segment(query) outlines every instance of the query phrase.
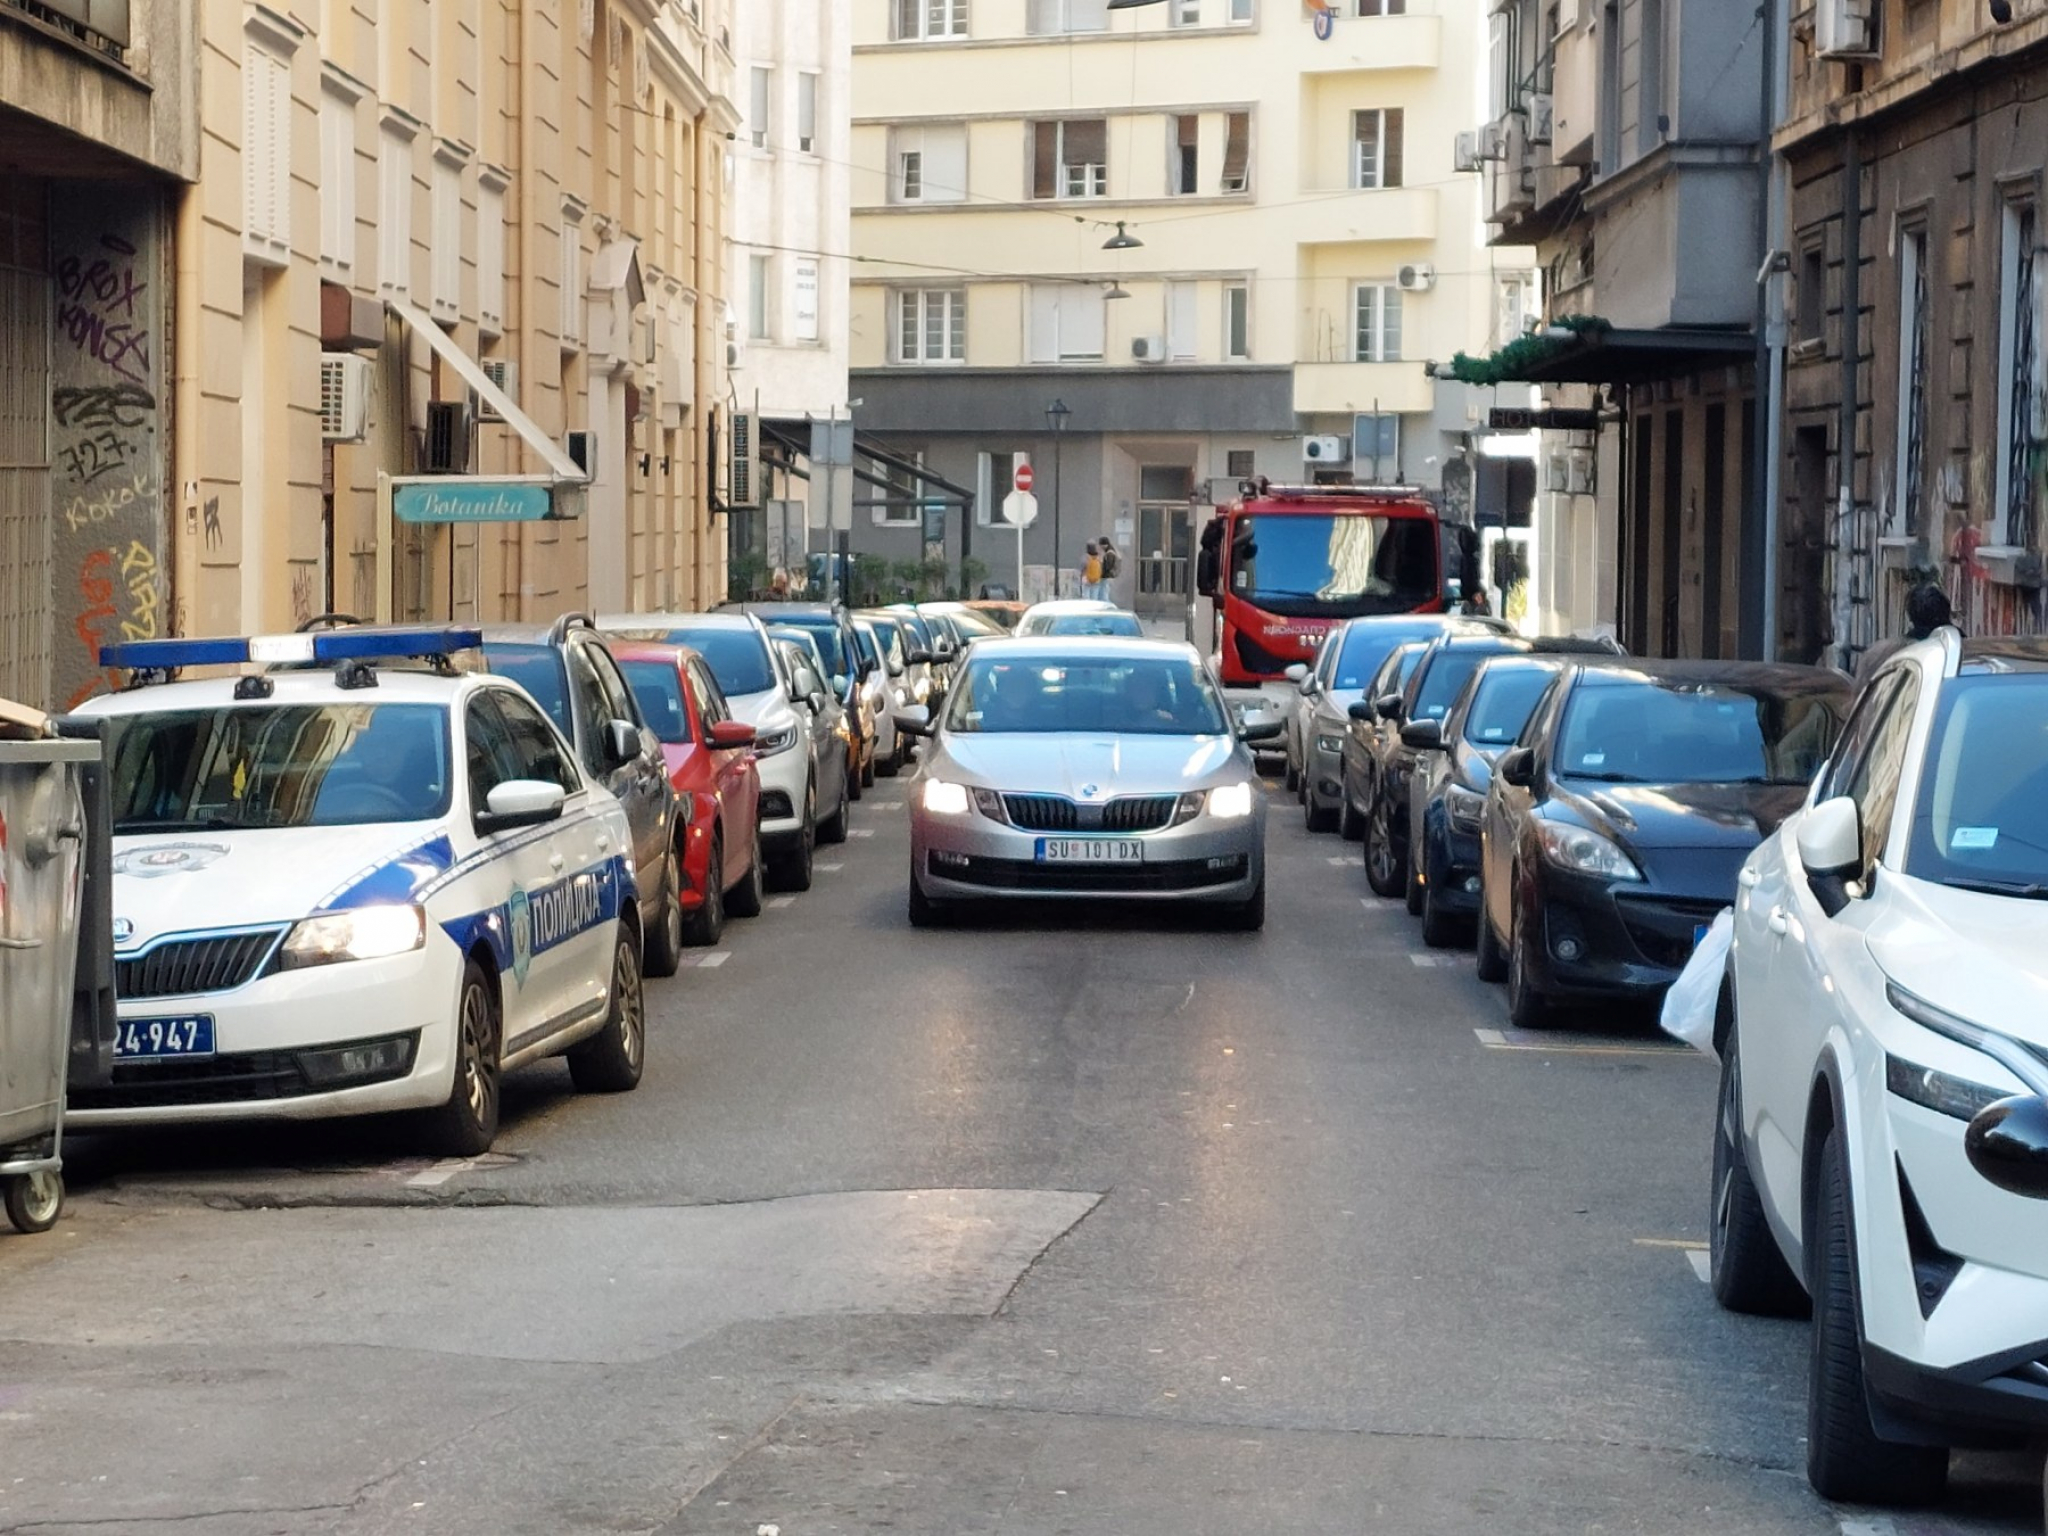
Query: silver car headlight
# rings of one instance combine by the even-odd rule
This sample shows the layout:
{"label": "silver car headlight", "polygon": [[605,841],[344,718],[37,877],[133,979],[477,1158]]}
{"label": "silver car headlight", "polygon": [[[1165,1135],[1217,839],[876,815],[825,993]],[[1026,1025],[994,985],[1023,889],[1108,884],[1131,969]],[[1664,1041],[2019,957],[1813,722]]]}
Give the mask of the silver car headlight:
{"label": "silver car headlight", "polygon": [[795,746],[799,737],[799,730],[794,724],[772,732],[757,733],[755,748],[757,755],[763,757],[776,755]]}
{"label": "silver car headlight", "polygon": [[942,815],[965,815],[970,808],[971,801],[968,789],[962,785],[944,780],[932,779],[926,781],[923,791],[923,807],[929,812]]}
{"label": "silver car headlight", "polygon": [[1555,866],[1566,871],[1613,880],[1640,882],[1644,877],[1633,860],[1613,841],[1588,829],[1565,824],[1544,821],[1536,823],[1538,841],[1546,858]]}
{"label": "silver car headlight", "polygon": [[422,948],[425,941],[425,913],[418,904],[376,906],[318,914],[296,923],[279,950],[278,965],[283,971],[341,962],[392,957]]}
{"label": "silver car headlight", "polygon": [[1252,814],[1254,806],[1253,788],[1249,782],[1220,786],[1208,792],[1207,813],[1215,818],[1225,820],[1246,818]]}

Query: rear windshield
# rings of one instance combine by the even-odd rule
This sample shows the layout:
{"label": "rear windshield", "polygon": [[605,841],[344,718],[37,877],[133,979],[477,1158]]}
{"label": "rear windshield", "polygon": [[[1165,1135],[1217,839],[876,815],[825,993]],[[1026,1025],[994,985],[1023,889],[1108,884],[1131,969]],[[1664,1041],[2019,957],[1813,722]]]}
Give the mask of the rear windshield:
{"label": "rear windshield", "polygon": [[949,731],[972,734],[1051,734],[1073,732],[1176,735],[1223,735],[1229,730],[1221,704],[1200,668],[1185,660],[1092,657],[1068,660],[1040,656],[1030,660],[975,659],[953,691],[945,722]]}
{"label": "rear windshield", "polygon": [[1542,695],[1557,674],[1551,668],[1515,667],[1491,671],[1481,679],[1466,715],[1462,737],[1473,746],[1488,750],[1504,749],[1518,740]]}
{"label": "rear windshield", "polygon": [[1050,616],[1042,622],[1038,632],[1056,636],[1093,636],[1138,637],[1144,634],[1139,620],[1133,614],[1118,612],[1099,613],[1069,613]]}
{"label": "rear windshield", "polygon": [[1648,679],[1576,689],[1565,707],[1552,769],[1562,777],[1618,783],[1673,784],[1728,783],[1804,784],[1810,781],[1830,750],[1839,726],[1838,701],[1810,695],[1782,695],[1719,684],[1660,682]]}
{"label": "rear windshield", "polygon": [[813,620],[792,617],[782,620],[784,627],[805,630],[816,643],[829,672],[837,679],[846,679],[853,670],[847,659],[843,633],[836,621],[828,618]]}
{"label": "rear windshield", "polygon": [[743,627],[708,626],[697,628],[685,625],[662,631],[654,638],[696,649],[704,658],[720,688],[729,698],[771,691],[775,686],[772,662],[762,635],[750,625]]}
{"label": "rear windshield", "polygon": [[1417,720],[1442,720],[1470,678],[1487,659],[1503,651],[1461,647],[1439,651],[1422,679],[1414,705],[1413,718]]}
{"label": "rear windshield", "polygon": [[109,726],[114,831],[119,833],[329,826],[428,820],[447,814],[450,802],[450,753],[446,710],[433,704],[353,704],[309,706],[252,706],[115,716]]}
{"label": "rear windshield", "polygon": [[686,744],[691,740],[687,706],[683,695],[679,671],[675,664],[663,661],[620,659],[619,665],[649,727],[663,743]]}
{"label": "rear windshield", "polygon": [[491,672],[516,682],[538,702],[567,740],[575,741],[575,730],[569,704],[564,666],[560,653],[552,647],[487,643],[483,649]]}
{"label": "rear windshield", "polygon": [[1396,646],[1409,642],[1416,637],[1390,626],[1356,626],[1345,634],[1330,687],[1336,691],[1357,691],[1365,689]]}
{"label": "rear windshield", "polygon": [[2048,747],[2048,676],[1963,676],[1947,684],[1936,710],[1911,830],[1906,869],[1918,878],[1963,885],[2012,885],[2020,895],[2048,885]]}

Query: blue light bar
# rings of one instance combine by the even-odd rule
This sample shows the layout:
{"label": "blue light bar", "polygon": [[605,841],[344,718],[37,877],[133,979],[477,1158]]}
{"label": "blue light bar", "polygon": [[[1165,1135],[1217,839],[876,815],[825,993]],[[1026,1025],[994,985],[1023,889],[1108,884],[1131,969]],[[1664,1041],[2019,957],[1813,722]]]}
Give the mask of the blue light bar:
{"label": "blue light bar", "polygon": [[359,626],[306,633],[245,637],[185,638],[124,642],[100,647],[100,666],[131,671],[175,671],[190,667],[246,664],[291,665],[444,657],[482,645],[482,633],[474,628],[443,626]]}

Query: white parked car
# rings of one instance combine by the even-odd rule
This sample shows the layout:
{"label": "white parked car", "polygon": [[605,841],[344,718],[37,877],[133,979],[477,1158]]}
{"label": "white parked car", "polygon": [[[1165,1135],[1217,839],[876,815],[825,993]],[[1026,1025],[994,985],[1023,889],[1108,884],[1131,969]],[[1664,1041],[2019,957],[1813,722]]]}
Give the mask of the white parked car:
{"label": "white parked car", "polygon": [[[640,927],[630,826],[619,800],[582,770],[574,752],[528,694],[502,677],[449,670],[447,659],[480,643],[477,631],[360,629],[236,640],[150,641],[107,647],[102,661],[145,682],[80,707],[107,722],[113,828],[113,932],[119,1005],[112,1086],[73,1093],[68,1120],[79,1128],[420,1111],[425,1141],[450,1156],[489,1148],[498,1124],[500,1074],[531,1060],[566,1053],[578,1087],[609,1092],[635,1087],[645,1059]],[[255,662],[283,665],[238,678],[164,682],[180,668]]]}
{"label": "white parked car", "polygon": [[1113,603],[1098,599],[1055,599],[1035,604],[1024,612],[1014,633],[1019,638],[1054,635],[1139,637],[1144,633],[1141,623],[1134,614],[1121,610]]}
{"label": "white parked car", "polygon": [[1948,629],[1891,657],[1865,690],[1806,803],[1748,859],[1740,877],[1728,990],[1720,1022],[1724,1078],[1714,1140],[1711,1279],[1718,1299],[1738,1312],[1813,1312],[1808,1441],[1808,1476],[1825,1497],[1868,1503],[1922,1503],[1942,1490],[1950,1447],[2040,1437],[2048,1428],[2048,906],[2048,641],[1962,641]]}

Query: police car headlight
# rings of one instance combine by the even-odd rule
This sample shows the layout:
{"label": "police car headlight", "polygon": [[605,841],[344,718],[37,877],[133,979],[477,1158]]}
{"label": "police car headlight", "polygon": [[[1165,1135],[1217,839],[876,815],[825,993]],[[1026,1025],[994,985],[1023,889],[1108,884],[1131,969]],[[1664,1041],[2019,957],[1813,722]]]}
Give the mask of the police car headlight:
{"label": "police car headlight", "polygon": [[1237,783],[1216,788],[1209,792],[1208,811],[1211,816],[1220,819],[1240,819],[1251,815],[1254,805],[1252,787],[1249,783]]}
{"label": "police car headlight", "polygon": [[296,924],[279,951],[279,969],[290,970],[345,961],[384,958],[420,949],[425,943],[425,914],[420,905],[378,906],[315,915]]}

